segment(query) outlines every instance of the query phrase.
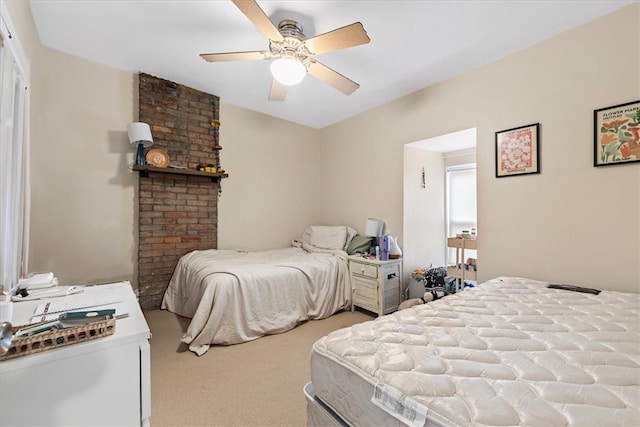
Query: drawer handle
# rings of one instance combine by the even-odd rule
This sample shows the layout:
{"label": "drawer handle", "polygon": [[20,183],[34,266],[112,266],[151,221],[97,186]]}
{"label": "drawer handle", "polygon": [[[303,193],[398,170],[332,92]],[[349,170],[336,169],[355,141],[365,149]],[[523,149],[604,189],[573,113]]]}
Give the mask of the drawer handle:
{"label": "drawer handle", "polygon": [[361,274],[364,274],[365,270],[364,268],[361,268]]}
{"label": "drawer handle", "polygon": [[392,273],[387,275],[387,279],[397,278],[397,276],[398,278],[397,273]]}

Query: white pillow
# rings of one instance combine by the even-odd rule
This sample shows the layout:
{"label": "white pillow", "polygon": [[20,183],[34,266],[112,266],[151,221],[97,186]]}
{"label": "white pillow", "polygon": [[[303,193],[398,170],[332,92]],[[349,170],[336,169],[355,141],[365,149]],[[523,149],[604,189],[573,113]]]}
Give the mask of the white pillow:
{"label": "white pillow", "polygon": [[310,240],[310,244],[321,249],[327,249],[344,250],[345,243],[347,238],[347,229],[343,226],[311,226]]}
{"label": "white pillow", "polygon": [[319,249],[340,250],[345,250],[351,240],[356,233],[356,230],[346,226],[326,226],[314,225],[305,228],[302,238],[303,243],[307,244]]}

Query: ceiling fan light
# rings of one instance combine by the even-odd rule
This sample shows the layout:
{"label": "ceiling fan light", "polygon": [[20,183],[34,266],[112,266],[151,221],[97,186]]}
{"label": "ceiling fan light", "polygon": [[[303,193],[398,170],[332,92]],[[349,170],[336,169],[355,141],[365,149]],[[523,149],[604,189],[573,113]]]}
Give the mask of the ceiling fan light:
{"label": "ceiling fan light", "polygon": [[284,85],[291,86],[299,84],[304,78],[306,74],[306,69],[304,65],[295,59],[284,57],[285,58],[280,58],[272,62],[270,67],[273,77],[279,82]]}

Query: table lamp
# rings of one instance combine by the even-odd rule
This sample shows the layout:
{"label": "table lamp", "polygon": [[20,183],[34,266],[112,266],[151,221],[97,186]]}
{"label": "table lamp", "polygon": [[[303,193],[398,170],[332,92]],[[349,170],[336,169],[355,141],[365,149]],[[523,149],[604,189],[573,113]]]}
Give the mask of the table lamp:
{"label": "table lamp", "polygon": [[135,165],[144,166],[146,163],[144,153],[144,148],[147,148],[153,145],[153,141],[149,124],[139,122],[135,122],[128,125],[128,135],[130,143],[132,146],[136,147],[136,152]]}
{"label": "table lamp", "polygon": [[375,218],[368,218],[367,221],[364,234],[367,236],[376,237],[381,237],[384,223],[382,220]]}
{"label": "table lamp", "polygon": [[380,238],[382,234],[384,223],[382,220],[375,218],[368,218],[365,228],[364,235],[368,236],[373,237],[370,254],[375,254],[375,247],[380,245]]}

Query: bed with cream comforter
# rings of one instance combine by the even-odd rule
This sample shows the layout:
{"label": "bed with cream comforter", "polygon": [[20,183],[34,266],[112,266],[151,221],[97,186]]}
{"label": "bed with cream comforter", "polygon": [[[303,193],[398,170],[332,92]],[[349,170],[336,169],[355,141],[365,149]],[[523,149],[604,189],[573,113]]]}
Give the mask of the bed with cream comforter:
{"label": "bed with cream comforter", "polygon": [[181,341],[189,345],[189,349],[199,355],[206,353],[212,344],[229,345],[253,340],[265,335],[286,332],[305,320],[325,318],[350,306],[351,293],[347,257],[347,253],[342,250],[315,249],[309,245],[305,246],[254,252],[235,250],[213,250],[193,251],[180,259],[163,299],[162,308],[192,320]]}

